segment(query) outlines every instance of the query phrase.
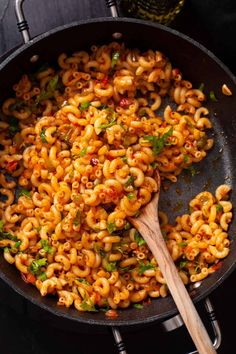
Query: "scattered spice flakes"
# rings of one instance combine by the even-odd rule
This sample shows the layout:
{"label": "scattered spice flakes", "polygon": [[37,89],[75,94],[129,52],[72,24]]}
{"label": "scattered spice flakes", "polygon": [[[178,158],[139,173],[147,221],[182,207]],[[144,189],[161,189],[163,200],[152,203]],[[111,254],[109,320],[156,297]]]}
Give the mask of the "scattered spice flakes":
{"label": "scattered spice flakes", "polygon": [[222,87],[222,93],[227,96],[231,96],[232,94],[232,92],[226,84],[223,84]]}

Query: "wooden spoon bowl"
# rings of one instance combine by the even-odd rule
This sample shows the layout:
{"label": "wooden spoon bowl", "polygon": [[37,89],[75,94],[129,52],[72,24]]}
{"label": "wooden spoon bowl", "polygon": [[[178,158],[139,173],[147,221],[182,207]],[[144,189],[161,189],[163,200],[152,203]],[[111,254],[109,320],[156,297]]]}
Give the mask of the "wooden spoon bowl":
{"label": "wooden spoon bowl", "polygon": [[156,171],[155,178],[158,186],[158,190],[151,201],[142,210],[141,214],[137,217],[129,217],[129,220],[142,235],[155,258],[162,273],[165,279],[170,292],[177,307],[197,349],[200,354],[211,354],[216,353],[210,338],[195,307],[181,278],[180,277],[172,258],[168,250],[160,228],[158,216],[158,206],[160,190],[160,176]]}

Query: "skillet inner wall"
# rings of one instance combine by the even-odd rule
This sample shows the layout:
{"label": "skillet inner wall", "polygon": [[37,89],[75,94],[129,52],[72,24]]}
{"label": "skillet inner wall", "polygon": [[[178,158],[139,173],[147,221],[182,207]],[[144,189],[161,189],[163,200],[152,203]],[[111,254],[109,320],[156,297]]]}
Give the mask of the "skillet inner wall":
{"label": "skillet inner wall", "polygon": [[[210,55],[183,37],[178,35],[172,30],[166,30],[159,26],[153,25],[130,19],[98,19],[89,23],[81,22],[79,27],[75,24],[64,26],[59,30],[49,32],[50,35],[43,35],[34,40],[34,44],[25,46],[7,59],[0,67],[0,83],[1,101],[8,97],[12,86],[23,73],[33,70],[36,65],[29,62],[29,58],[33,55],[38,54],[40,63],[49,62],[56,59],[59,54],[63,52],[69,53],[83,49],[88,49],[93,44],[104,44],[113,40],[112,33],[117,32],[123,33],[123,40],[127,46],[145,49],[152,48],[161,51],[168,56],[174,67],[179,67],[185,78],[190,80],[196,88],[203,82],[207,92],[214,90],[219,102],[208,101],[207,106],[210,111],[210,116],[214,125],[214,131],[215,147],[201,163],[196,165],[197,174],[190,179],[183,175],[179,179],[177,184],[172,185],[168,192],[161,192],[161,198],[162,202],[160,207],[168,212],[172,217],[187,210],[187,203],[194,195],[205,189],[213,192],[219,184],[228,183],[235,187],[236,157],[232,156],[232,151],[235,143],[236,125],[236,100],[220,93],[222,84],[227,84],[232,91],[236,93],[236,82],[232,75]],[[42,298],[35,288],[24,283],[15,268],[4,261],[1,254],[1,265],[0,276],[18,292],[30,300],[44,308],[58,315],[81,322],[102,325],[119,325],[138,324],[163,319],[177,312],[176,308],[171,297],[155,300],[149,305],[140,310],[132,308],[120,312],[117,320],[113,321],[106,319],[103,313],[92,314],[88,313],[79,313],[73,309],[68,309],[57,306],[55,298]],[[231,252],[219,270],[204,281],[201,287],[191,292],[194,301],[200,300],[221,283],[221,282],[234,267],[234,257],[236,249],[235,242],[232,242]],[[183,208],[174,213],[175,204],[167,201],[183,202]],[[236,230],[235,219],[231,225],[230,234],[233,235]],[[236,205],[235,193],[232,193],[232,203]],[[175,189],[180,189],[182,193],[178,194]]]}

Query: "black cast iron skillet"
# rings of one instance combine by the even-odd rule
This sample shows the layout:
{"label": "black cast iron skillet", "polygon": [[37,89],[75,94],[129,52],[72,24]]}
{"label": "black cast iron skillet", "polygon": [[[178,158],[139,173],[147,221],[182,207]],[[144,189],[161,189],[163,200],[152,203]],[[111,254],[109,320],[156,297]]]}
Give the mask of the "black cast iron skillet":
{"label": "black cast iron skillet", "polygon": [[[180,68],[184,77],[192,82],[195,88],[204,82],[206,95],[213,89],[218,100],[216,103],[208,99],[207,104],[214,127],[211,133],[214,137],[215,144],[213,148],[202,162],[196,165],[196,175],[190,178],[185,172],[180,176],[177,183],[172,185],[167,192],[162,191],[160,209],[167,211],[173,220],[175,216],[187,210],[189,200],[195,195],[204,190],[214,192],[217,186],[224,183],[230,184],[233,188],[231,198],[233,205],[236,205],[236,199],[234,189],[236,185],[236,157],[234,153],[236,138],[236,79],[223,63],[204,47],[190,38],[172,29],[156,24],[140,20],[124,18],[98,18],[98,19],[76,22],[56,28],[29,41],[18,49],[0,64],[0,103],[10,95],[12,86],[23,73],[35,70],[41,63],[54,61],[61,52],[71,53],[80,49],[89,49],[90,45],[108,43],[114,40],[114,33],[122,35],[121,41],[129,47],[137,47],[143,49],[151,48],[162,51],[165,55],[169,57],[174,67]],[[1,253],[0,277],[18,293],[40,307],[58,316],[82,323],[101,326],[128,326],[149,323],[165,319],[177,313],[176,307],[171,297],[154,300],[147,306],[140,310],[133,308],[118,311],[119,315],[117,319],[113,320],[109,319],[101,312],[93,314],[89,313],[80,313],[72,308],[58,307],[54,297],[42,297],[36,288],[24,283],[15,267],[5,262]],[[225,278],[235,269],[236,244],[233,236],[236,230],[236,222],[234,218],[229,231],[231,242],[231,252],[223,262],[221,268],[202,282],[201,286],[190,290],[190,295],[195,303],[203,299],[222,283]],[[233,96],[229,97],[222,94],[221,88],[224,83],[231,89]],[[184,208],[176,211],[179,200]]]}

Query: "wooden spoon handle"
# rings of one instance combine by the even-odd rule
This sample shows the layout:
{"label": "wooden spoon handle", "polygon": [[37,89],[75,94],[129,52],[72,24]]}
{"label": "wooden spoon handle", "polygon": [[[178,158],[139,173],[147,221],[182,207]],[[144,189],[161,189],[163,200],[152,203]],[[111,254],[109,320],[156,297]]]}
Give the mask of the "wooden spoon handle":
{"label": "wooden spoon handle", "polygon": [[187,328],[195,344],[197,349],[200,354],[217,354],[214,348],[207,332],[182,281],[179,275],[175,265],[170,255],[162,235],[157,217],[149,215],[149,217],[138,219],[132,218],[132,222],[137,228],[144,238],[157,261],[161,271],[166,281],[171,294]]}

